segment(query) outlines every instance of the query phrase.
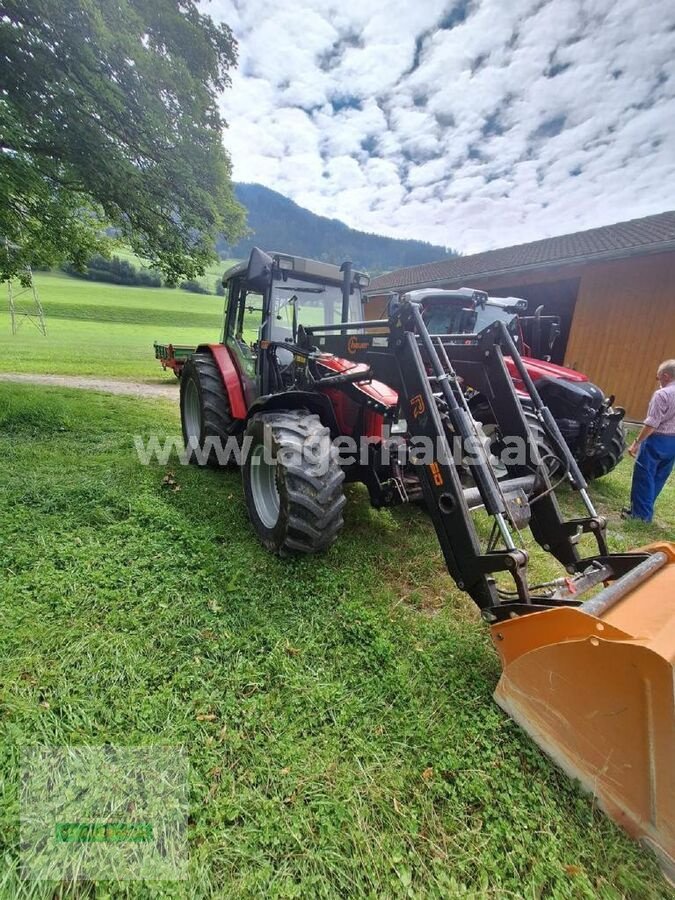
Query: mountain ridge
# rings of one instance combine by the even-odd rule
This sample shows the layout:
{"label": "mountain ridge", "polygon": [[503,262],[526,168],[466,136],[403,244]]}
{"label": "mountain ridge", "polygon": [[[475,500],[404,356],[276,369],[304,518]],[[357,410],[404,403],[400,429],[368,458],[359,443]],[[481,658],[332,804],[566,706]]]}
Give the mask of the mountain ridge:
{"label": "mountain ridge", "polygon": [[259,184],[239,182],[234,185],[238,201],[247,209],[250,234],[234,244],[229,244],[223,239],[216,246],[222,257],[245,258],[253,246],[280,251],[339,264],[349,258],[356,268],[375,274],[459,255],[453,249],[422,241],[393,238],[352,229],[338,219],[321,216],[306,209],[278,192]]}

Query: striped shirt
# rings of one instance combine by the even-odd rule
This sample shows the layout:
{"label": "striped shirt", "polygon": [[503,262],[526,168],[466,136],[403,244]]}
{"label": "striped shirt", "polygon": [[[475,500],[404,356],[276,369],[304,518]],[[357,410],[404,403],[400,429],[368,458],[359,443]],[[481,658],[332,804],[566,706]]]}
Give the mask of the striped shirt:
{"label": "striped shirt", "polygon": [[675,435],[675,382],[671,382],[666,386],[655,391],[650,402],[644,424],[654,428],[657,434]]}

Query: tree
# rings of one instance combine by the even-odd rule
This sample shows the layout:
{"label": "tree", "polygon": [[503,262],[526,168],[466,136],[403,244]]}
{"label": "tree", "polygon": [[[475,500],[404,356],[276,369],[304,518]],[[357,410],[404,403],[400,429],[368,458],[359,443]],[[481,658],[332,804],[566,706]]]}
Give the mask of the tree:
{"label": "tree", "polygon": [[230,84],[229,71],[236,61],[236,44],[228,26],[214,23],[192,0],[13,0],[3,3],[0,19],[0,236],[11,250],[0,253],[0,278],[11,277],[27,263],[46,266],[67,259],[79,268],[96,252],[106,252],[105,226],[109,226],[171,281],[200,275],[213,255],[215,237],[222,232],[234,239],[243,232],[244,211],[233,196],[229,158],[221,143],[225,123],[218,112],[217,95]]}

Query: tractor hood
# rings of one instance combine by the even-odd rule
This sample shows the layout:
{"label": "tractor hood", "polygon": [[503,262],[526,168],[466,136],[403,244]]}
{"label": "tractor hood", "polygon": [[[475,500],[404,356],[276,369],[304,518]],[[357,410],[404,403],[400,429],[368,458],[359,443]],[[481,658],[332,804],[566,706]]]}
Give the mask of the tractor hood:
{"label": "tractor hood", "polygon": [[[523,356],[522,359],[531,377],[535,381],[543,377],[554,379],[562,379],[573,382],[586,382],[589,380],[587,376],[575,370],[549,362],[534,358]],[[506,361],[510,374],[515,375],[515,367],[510,358],[507,358]]]}

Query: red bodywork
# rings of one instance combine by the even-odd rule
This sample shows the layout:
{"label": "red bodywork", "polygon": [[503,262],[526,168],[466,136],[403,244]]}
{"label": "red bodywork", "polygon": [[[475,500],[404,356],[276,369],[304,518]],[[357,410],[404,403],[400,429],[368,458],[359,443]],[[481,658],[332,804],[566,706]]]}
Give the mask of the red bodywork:
{"label": "red bodywork", "polygon": [[[219,369],[228,396],[232,414],[235,419],[243,420],[247,418],[247,406],[238,370],[228,347],[221,343],[200,345],[196,350],[210,352]],[[378,405],[381,410],[369,408],[364,410],[362,425],[364,436],[382,437],[384,417],[380,407],[395,408],[398,404],[398,393],[383,382],[371,379],[353,383],[353,388]],[[351,436],[359,419],[359,412],[363,405],[340,388],[325,388],[323,393],[330,399],[340,433]],[[587,376],[574,370],[548,362],[530,357],[521,357],[534,382],[543,377],[562,379],[573,382],[588,382]],[[327,354],[316,361],[331,373],[342,374],[361,370],[366,373],[369,367],[363,363],[357,363]],[[505,362],[519,396],[525,396],[524,386],[510,357],[505,357]],[[161,362],[164,368],[171,368],[179,374],[184,364],[184,359],[176,359],[171,351]]]}
{"label": "red bodywork", "polygon": [[[327,388],[323,392],[331,401],[340,433],[346,435],[352,435],[359,418],[360,404],[354,399],[348,396],[346,392],[338,388]],[[379,381],[370,379],[366,381],[353,383],[354,388],[379,405],[389,408],[398,406],[398,393],[387,385]],[[361,363],[356,363],[337,357],[327,355],[317,360],[319,364],[335,374],[342,374],[351,372],[368,371],[368,365]],[[362,431],[364,436],[381,438],[383,434],[384,419],[383,413],[375,409],[365,409],[363,418]]]}
{"label": "red bodywork", "polygon": [[227,393],[232,416],[236,419],[245,420],[247,416],[247,409],[240,377],[228,347],[222,343],[200,345],[196,351],[210,351],[219,369]]}
{"label": "red bodywork", "polygon": [[[337,387],[323,391],[331,400],[341,434],[352,435],[357,420],[359,404]],[[535,382],[543,377],[562,379],[573,382],[588,382],[587,376],[574,370],[548,362],[529,357],[522,357],[529,374]],[[396,391],[379,381],[354,382],[354,387],[371,399],[389,408],[397,407],[398,395]],[[319,360],[324,367],[335,373],[343,373],[360,370],[367,372],[367,365],[327,355]],[[370,409],[365,411],[363,430],[364,436],[381,437],[384,423],[383,413]],[[518,375],[515,365],[510,357],[505,357],[505,363],[519,396],[528,397],[525,387]]]}
{"label": "red bodywork", "polygon": [[[572,369],[531,357],[521,356],[522,360],[531,378],[535,382],[543,377],[566,380],[572,382],[589,382],[587,376]],[[522,391],[525,387],[518,375],[516,367],[511,357],[505,357],[505,364],[514,382],[516,389]]]}

